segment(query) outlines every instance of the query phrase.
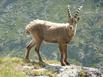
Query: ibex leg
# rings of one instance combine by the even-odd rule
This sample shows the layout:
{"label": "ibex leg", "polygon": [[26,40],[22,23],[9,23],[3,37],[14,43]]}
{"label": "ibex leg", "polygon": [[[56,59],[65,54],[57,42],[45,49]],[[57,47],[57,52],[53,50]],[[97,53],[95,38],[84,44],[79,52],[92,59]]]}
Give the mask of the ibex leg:
{"label": "ibex leg", "polygon": [[67,49],[67,44],[65,44],[64,47],[64,61],[66,65],[70,65],[68,61],[67,60],[67,54],[68,56]]}
{"label": "ibex leg", "polygon": [[25,60],[27,62],[29,62],[29,55],[31,48],[35,45],[33,40],[32,39],[26,47]]}
{"label": "ibex leg", "polygon": [[64,60],[66,47],[65,44],[59,44],[59,46],[61,57],[60,61],[62,66],[65,66],[66,64]]}
{"label": "ibex leg", "polygon": [[39,43],[38,41],[35,45],[35,51],[36,51],[40,62],[44,62],[43,61],[41,57],[39,49],[40,49],[41,41]]}

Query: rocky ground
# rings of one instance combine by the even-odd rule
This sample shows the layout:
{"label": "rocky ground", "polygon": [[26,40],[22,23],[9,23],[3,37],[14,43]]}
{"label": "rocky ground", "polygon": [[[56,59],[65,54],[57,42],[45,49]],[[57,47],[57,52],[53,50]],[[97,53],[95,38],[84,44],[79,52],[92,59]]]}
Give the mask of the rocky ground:
{"label": "rocky ground", "polygon": [[62,66],[61,67],[60,62],[54,61],[44,61],[47,62],[42,65],[41,63],[35,62],[25,63],[24,60],[16,57],[12,58],[6,57],[4,58],[0,58],[0,77],[103,77],[103,70],[95,68],[87,67],[80,66],[71,64],[70,66]]}
{"label": "rocky ground", "polygon": [[29,65],[25,64],[21,66],[23,66],[23,71],[25,71],[28,76],[29,77],[103,77],[103,72],[102,72],[99,70],[95,68],[85,67],[78,66],[74,65],[66,66],[62,66],[59,64],[50,64],[43,67],[40,67],[31,65],[27,64]]}

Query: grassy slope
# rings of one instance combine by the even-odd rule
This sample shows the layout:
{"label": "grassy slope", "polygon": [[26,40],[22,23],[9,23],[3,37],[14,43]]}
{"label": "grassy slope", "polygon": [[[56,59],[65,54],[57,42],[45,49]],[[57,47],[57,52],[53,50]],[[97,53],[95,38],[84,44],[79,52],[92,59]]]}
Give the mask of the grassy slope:
{"label": "grassy slope", "polygon": [[[47,69],[44,70],[43,71],[41,66],[37,64],[25,63],[22,59],[15,57],[9,58],[11,57],[6,57],[4,58],[0,58],[0,77],[27,77],[29,75],[37,76],[46,75],[51,77],[55,77],[56,75],[56,73],[50,70],[45,70]],[[59,63],[56,61],[48,61],[46,62],[51,64],[54,63]],[[34,66],[33,67],[33,68],[30,67]],[[37,69],[32,69],[35,68]]]}
{"label": "grassy slope", "polygon": [[[30,76],[31,77],[32,76],[32,77],[35,77],[35,76],[48,76],[48,77],[57,77],[58,75],[62,75],[60,73],[63,73],[64,74],[63,72],[67,73],[67,71],[71,74],[75,74],[74,72],[71,73],[70,71],[74,71],[77,72],[76,75],[77,75],[77,73],[78,73],[79,76],[82,77],[85,77],[88,76],[86,72],[87,69],[85,70],[84,69],[81,70],[80,68],[77,69],[77,67],[80,67],[78,66],[76,67],[76,66],[73,65],[73,66],[71,65],[71,67],[68,66],[68,67],[64,67],[64,66],[62,67],[62,66],[59,66],[58,62],[57,61],[46,61],[47,65],[45,64],[46,66],[45,67],[41,65],[39,63],[32,63],[32,62],[31,63],[26,63],[23,61],[23,59],[20,58],[17,58],[17,57],[12,57],[11,59],[10,57],[0,58],[0,77],[29,77]],[[53,66],[47,64],[53,64]],[[57,64],[57,66],[54,66],[54,64]],[[81,72],[77,72],[77,70]],[[89,67],[88,67],[88,70],[89,70]],[[60,70],[59,68],[61,68]],[[76,71],[75,69],[77,69]],[[81,68],[82,68],[82,65]],[[62,71],[62,72],[59,71]],[[93,74],[93,73],[90,73]],[[69,69],[67,70],[67,69]],[[74,67],[73,67],[74,66]],[[96,73],[96,72],[95,72]],[[67,75],[68,75],[68,74]]]}
{"label": "grassy slope", "polygon": [[18,58],[0,58],[0,77],[26,77],[26,75],[21,68],[20,64],[22,63],[22,60]]}

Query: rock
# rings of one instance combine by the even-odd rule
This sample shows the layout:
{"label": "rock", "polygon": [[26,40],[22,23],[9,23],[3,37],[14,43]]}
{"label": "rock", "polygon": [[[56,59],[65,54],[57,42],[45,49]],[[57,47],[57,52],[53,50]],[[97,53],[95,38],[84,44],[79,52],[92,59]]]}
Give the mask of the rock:
{"label": "rock", "polygon": [[81,67],[80,67],[73,65],[69,65],[71,66],[66,66],[61,68],[64,69],[63,71],[59,73],[58,77],[78,77],[78,73],[80,69],[81,71]]}
{"label": "rock", "polygon": [[[34,76],[31,72],[31,75],[29,71],[29,77],[98,77],[103,77],[103,73],[98,69],[97,68],[85,67],[74,65],[66,66],[62,66],[58,64],[48,64],[50,65],[46,65],[45,67],[38,68],[40,69],[34,69],[36,68],[31,66],[29,67],[32,68],[31,71],[35,70],[39,70],[43,71],[41,70],[47,71],[45,72],[51,71],[49,73],[45,73],[44,71],[44,75],[42,71],[41,73],[43,74],[38,73],[40,74],[37,76],[37,73],[36,76],[35,75],[34,73]],[[26,70],[26,67],[28,68],[29,66],[27,67],[27,66],[23,66],[24,67],[25,67]],[[52,75],[49,74],[56,74],[51,76]]]}

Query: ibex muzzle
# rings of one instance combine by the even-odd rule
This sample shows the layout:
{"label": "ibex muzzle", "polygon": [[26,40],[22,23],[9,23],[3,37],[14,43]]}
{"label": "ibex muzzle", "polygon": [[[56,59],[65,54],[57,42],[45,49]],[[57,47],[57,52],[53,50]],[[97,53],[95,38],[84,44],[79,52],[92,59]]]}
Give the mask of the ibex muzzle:
{"label": "ibex muzzle", "polygon": [[77,24],[77,23],[79,19],[78,15],[80,10],[82,7],[81,5],[76,12],[76,13],[73,17],[70,12],[69,5],[68,8],[68,17],[69,19],[67,23],[55,23],[47,21],[36,19],[38,20],[34,20],[29,23],[26,27],[26,31],[27,33],[32,35],[32,39],[28,45],[27,45],[26,49],[25,60],[28,61],[29,61],[29,53],[31,49],[31,48],[35,46],[35,51],[36,51],[39,58],[39,61],[42,62],[43,62],[43,61],[40,55],[39,48],[40,50],[40,46],[43,40],[44,41],[51,43],[58,43],[60,51],[61,57],[60,61],[62,66],[66,65],[69,65],[69,62],[67,60],[67,45],[72,39],[76,32]]}

